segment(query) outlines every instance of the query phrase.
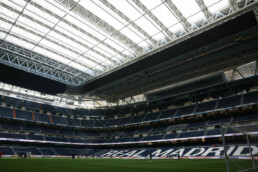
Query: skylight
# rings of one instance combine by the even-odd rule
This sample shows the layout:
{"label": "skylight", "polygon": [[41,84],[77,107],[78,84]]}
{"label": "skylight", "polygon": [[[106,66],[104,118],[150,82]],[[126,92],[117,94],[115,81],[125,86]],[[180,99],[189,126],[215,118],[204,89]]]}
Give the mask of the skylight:
{"label": "skylight", "polygon": [[[6,0],[0,2],[0,39],[16,45],[20,46],[58,62],[62,65],[71,67],[84,73],[94,78],[129,62],[151,51],[157,51],[165,44],[194,31],[199,28],[190,29],[193,25],[207,18],[206,14],[202,10],[196,0],[189,0],[185,1],[179,0],[86,0],[33,0],[29,1],[25,0]],[[219,12],[224,9],[229,7],[228,0],[203,0],[204,4],[212,15]],[[71,77],[77,77],[77,73],[71,73]],[[203,22],[202,28],[209,22]],[[83,84],[81,83],[69,83],[73,85]],[[64,81],[66,84],[71,81]],[[64,72],[68,68],[64,67]],[[249,2],[244,4],[250,5]],[[88,77],[85,81],[87,83]],[[223,15],[226,15],[224,11]]]}

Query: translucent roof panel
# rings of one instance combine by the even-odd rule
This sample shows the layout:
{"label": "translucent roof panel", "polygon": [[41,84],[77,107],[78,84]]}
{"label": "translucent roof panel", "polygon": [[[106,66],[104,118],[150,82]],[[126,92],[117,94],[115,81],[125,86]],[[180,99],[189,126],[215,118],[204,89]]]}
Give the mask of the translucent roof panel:
{"label": "translucent roof panel", "polygon": [[[134,21],[140,17],[141,17],[141,13],[136,9],[129,3],[128,4],[127,0],[109,0],[107,1],[121,11],[128,17],[133,21]],[[127,10],[124,10],[125,9]]]}
{"label": "translucent roof panel", "polygon": [[[67,68],[71,68],[84,74],[91,74],[93,78],[103,74],[107,71],[115,69],[121,65],[127,66],[127,63],[144,55],[150,51],[157,52],[161,50],[164,44],[171,43],[176,39],[197,30],[186,29],[182,24],[182,19],[174,9],[170,7],[168,2],[173,3],[187,21],[184,25],[198,23],[200,28],[200,22],[206,17],[195,0],[189,0],[185,1],[181,0],[105,0],[47,0],[43,1],[33,0],[29,1],[25,0],[6,0],[1,2],[0,21],[0,39],[7,42],[17,45],[44,56],[50,60],[54,60],[67,67],[62,68],[65,72],[70,73]],[[213,14],[229,7],[228,0],[203,0],[209,11]],[[77,72],[71,73],[72,77],[77,77]],[[53,69],[59,70],[60,68],[52,66]],[[88,78],[84,80],[87,82]]]}
{"label": "translucent roof panel", "polygon": [[152,11],[155,16],[157,16],[160,21],[167,27],[169,27],[179,22],[178,20],[165,5],[161,5],[159,6]]}
{"label": "translucent roof panel", "polygon": [[86,1],[81,1],[80,0],[79,5],[81,5],[86,9],[90,11],[100,18],[104,21],[108,23],[113,27],[118,30],[120,30],[123,26],[123,24],[101,8],[97,5],[92,2],[93,1],[88,0]]}
{"label": "translucent roof panel", "polygon": [[172,1],[178,9],[188,21],[188,22],[193,23],[206,17],[204,15],[203,13],[198,5],[195,0],[187,0],[187,2],[180,0],[172,0]]}
{"label": "translucent roof panel", "polygon": [[223,9],[224,9],[224,8],[229,6],[228,0],[204,0],[204,2],[208,8],[208,10],[212,13],[214,13]]}

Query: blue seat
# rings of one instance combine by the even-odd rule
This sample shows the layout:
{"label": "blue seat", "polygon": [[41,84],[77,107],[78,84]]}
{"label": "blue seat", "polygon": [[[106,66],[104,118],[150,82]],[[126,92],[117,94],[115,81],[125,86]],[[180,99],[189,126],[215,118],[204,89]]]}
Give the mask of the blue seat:
{"label": "blue seat", "polygon": [[134,116],[130,123],[138,123],[142,122],[145,117],[145,115],[136,115],[138,116]]}
{"label": "blue seat", "polygon": [[12,105],[16,107],[22,107],[22,100],[15,98],[9,97],[5,97],[5,103],[8,105]]}
{"label": "blue seat", "polygon": [[7,118],[13,118],[13,110],[7,107],[0,107],[0,117]]}
{"label": "blue seat", "polygon": [[153,112],[155,113],[146,114],[146,118],[145,116],[144,121],[151,121],[156,120],[159,116],[161,112]]}
{"label": "blue seat", "polygon": [[164,135],[154,135],[152,136],[148,136],[144,137],[143,141],[147,141],[156,140],[161,140],[162,139]]}
{"label": "blue seat", "polygon": [[34,102],[28,101],[24,101],[24,106],[29,109],[40,110],[40,108],[39,104]]}
{"label": "blue seat", "polygon": [[258,92],[250,92],[246,94],[244,94],[244,98],[243,103],[245,104],[254,103],[258,103]]}
{"label": "blue seat", "polygon": [[41,107],[43,111],[48,112],[55,113],[56,111],[55,107],[51,105],[45,104],[41,104]]}
{"label": "blue seat", "polygon": [[186,132],[180,134],[178,138],[184,138],[193,137],[204,136],[205,131],[203,129],[202,131],[198,131]]}
{"label": "blue seat", "polygon": [[42,135],[40,135],[28,134],[27,137],[28,135],[28,139],[33,140],[44,140]]}
{"label": "blue seat", "polygon": [[207,136],[212,135],[221,135],[221,133],[220,129],[214,129],[212,130],[208,130],[207,135],[206,133]]}
{"label": "blue seat", "polygon": [[50,123],[49,116],[49,115],[42,114],[38,113],[35,113],[35,120],[37,121]]}
{"label": "blue seat", "polygon": [[67,125],[67,123],[64,117],[61,117],[53,115],[50,117],[52,118],[52,122],[56,124]]}
{"label": "blue seat", "polygon": [[176,138],[178,134],[176,133],[170,133],[172,134],[167,134],[164,139],[175,139]]}
{"label": "blue seat", "polygon": [[15,110],[16,114],[16,118],[24,119],[27,120],[32,121],[33,120],[32,115],[32,113],[27,111],[19,110]]}
{"label": "blue seat", "polygon": [[196,105],[191,105],[189,106],[181,107],[178,111],[176,115],[176,116],[180,116],[185,115],[192,114],[194,109]]}
{"label": "blue seat", "polygon": [[197,109],[196,109],[195,113],[200,113],[213,110],[215,109],[215,106],[217,101],[211,101],[209,102],[205,102],[197,105]]}
{"label": "blue seat", "polygon": [[240,105],[240,103],[241,95],[237,95],[239,96],[234,96],[222,99],[220,99],[218,105],[218,109],[225,108],[229,108],[230,106],[230,108],[235,106]]}
{"label": "blue seat", "polygon": [[160,119],[165,119],[170,118],[174,116],[177,110],[177,107],[176,109],[172,109],[163,111],[162,112],[159,118]]}

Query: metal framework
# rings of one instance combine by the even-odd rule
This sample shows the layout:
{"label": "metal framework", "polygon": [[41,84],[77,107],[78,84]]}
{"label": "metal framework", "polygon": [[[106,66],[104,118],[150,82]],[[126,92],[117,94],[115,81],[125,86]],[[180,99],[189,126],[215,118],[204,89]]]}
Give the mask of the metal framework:
{"label": "metal framework", "polygon": [[144,13],[148,15],[166,34],[167,36],[170,40],[173,40],[174,36],[174,34],[170,31],[169,30],[155,15],[144,6],[144,4],[143,4],[138,0],[132,0],[140,9],[144,11]]}
{"label": "metal framework", "polygon": [[[207,5],[204,0],[192,0],[199,8],[199,12],[203,13],[204,18],[200,18],[197,23],[190,22],[189,17],[184,16],[181,8],[172,0],[160,0],[159,3],[150,7],[145,1],[135,0],[118,2],[126,4],[128,8],[134,8],[137,17],[132,17],[125,12],[123,7],[113,1],[107,0],[90,1],[58,0],[47,0],[43,2],[34,0],[24,0],[18,1],[12,0],[0,1],[0,17],[1,63],[9,65],[27,71],[67,84],[75,86],[81,85],[90,80],[100,77],[150,55],[210,28],[224,21],[251,10],[258,7],[257,0],[225,0],[229,5],[219,7],[215,12],[210,11],[213,5]],[[182,24],[183,28],[172,32],[174,26],[168,26],[162,18],[153,11],[161,8],[164,7],[177,19],[177,24]],[[139,22],[140,18],[155,29],[149,30]],[[106,18],[105,14],[115,22],[122,26],[117,27]],[[95,7],[99,11],[94,11],[89,7],[85,3]],[[50,53],[44,55],[43,51]],[[28,45],[23,47],[23,43]],[[39,29],[34,26],[40,27]]]}
{"label": "metal framework", "polygon": [[150,35],[136,24],[128,17],[125,15],[119,10],[111,4],[106,0],[100,0],[102,3],[106,5],[106,6],[117,14],[130,24],[141,33],[147,38],[151,41],[151,45],[154,47],[156,46],[157,42],[156,40],[151,37],[151,35]]}
{"label": "metal framework", "polygon": [[174,12],[174,14],[182,24],[187,31],[190,32],[191,30],[191,25],[183,15],[178,9],[174,3],[172,1],[168,0],[163,0],[161,1],[165,2],[165,3],[171,10],[173,14]]}
{"label": "metal framework", "polygon": [[123,43],[130,48],[134,50],[135,53],[139,55],[143,53],[143,49],[140,47],[130,39],[124,35],[118,30],[117,30],[106,22],[102,20],[91,12],[80,5],[75,3],[73,0],[55,0],[61,3],[60,4],[64,5],[65,7],[69,9],[73,7],[75,7],[71,10],[76,13],[86,20],[92,23],[98,27],[102,30],[106,32],[111,36],[114,37]]}
{"label": "metal framework", "polygon": [[[5,41],[0,41],[0,49],[1,55],[0,59],[1,63],[24,70],[25,71],[31,72],[44,77],[48,77],[66,84],[79,85],[90,77],[88,74],[82,73],[82,72],[71,67],[65,65],[54,60],[52,60],[44,56],[34,52],[28,50],[13,44],[9,43]],[[63,70],[66,69],[65,71]]]}
{"label": "metal framework", "polygon": [[[101,40],[97,37],[88,32],[74,24],[69,21],[65,19],[62,20],[62,21],[69,26],[81,33],[98,42],[101,42]],[[30,2],[31,5],[41,10],[55,18],[59,20],[62,19],[59,16],[47,9],[40,5],[35,2]],[[102,42],[103,45],[120,55],[125,58],[128,58],[118,50],[115,48],[104,42]],[[73,34],[72,32],[64,28],[68,33]]]}
{"label": "metal framework", "polygon": [[214,20],[213,16],[208,9],[208,8],[204,2],[203,0],[196,0],[197,3],[202,10],[205,16],[209,22],[212,22]]}

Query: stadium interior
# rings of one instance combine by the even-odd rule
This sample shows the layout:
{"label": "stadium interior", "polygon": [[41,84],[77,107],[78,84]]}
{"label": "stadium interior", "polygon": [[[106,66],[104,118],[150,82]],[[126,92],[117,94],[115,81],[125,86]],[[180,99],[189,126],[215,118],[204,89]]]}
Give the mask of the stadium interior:
{"label": "stadium interior", "polygon": [[188,0],[184,3],[180,0],[118,0],[46,0],[42,1],[30,0],[0,0],[0,155],[7,158],[20,156],[41,157],[58,157],[109,158],[142,159],[148,158],[165,159],[177,158],[188,159],[225,159],[231,157],[256,160],[256,168],[258,159],[258,0]]}

